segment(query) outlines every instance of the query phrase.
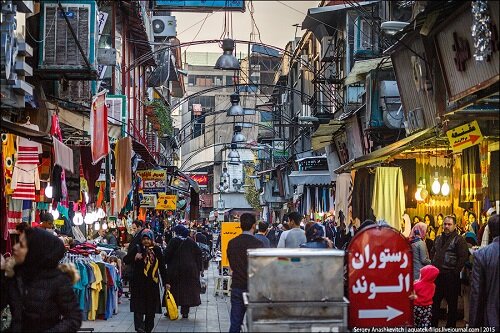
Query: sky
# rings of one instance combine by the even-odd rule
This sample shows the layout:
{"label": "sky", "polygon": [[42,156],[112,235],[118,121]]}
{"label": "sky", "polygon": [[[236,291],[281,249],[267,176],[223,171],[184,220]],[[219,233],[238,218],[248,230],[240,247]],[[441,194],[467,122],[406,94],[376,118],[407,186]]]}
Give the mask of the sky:
{"label": "sky", "polygon": [[[272,45],[283,49],[289,41],[293,40],[296,30],[295,24],[301,24],[305,17],[309,8],[317,7],[319,0],[299,1],[272,1],[264,0],[254,1],[254,17],[257,26],[260,32],[260,38],[263,43]],[[219,39],[223,31],[224,21],[224,12],[208,13],[173,12],[177,22],[177,37],[181,43],[196,40],[200,40]],[[233,38],[241,40],[250,40],[250,34],[252,30],[252,23],[250,13],[248,7],[248,0],[246,0],[247,8],[244,13],[238,12],[233,12],[232,16],[233,24]],[[222,52],[217,44],[201,44],[187,47],[187,52]],[[297,30],[297,36],[300,37],[304,33],[299,26]],[[186,48],[181,49],[184,52]],[[259,41],[258,37],[254,38]]]}

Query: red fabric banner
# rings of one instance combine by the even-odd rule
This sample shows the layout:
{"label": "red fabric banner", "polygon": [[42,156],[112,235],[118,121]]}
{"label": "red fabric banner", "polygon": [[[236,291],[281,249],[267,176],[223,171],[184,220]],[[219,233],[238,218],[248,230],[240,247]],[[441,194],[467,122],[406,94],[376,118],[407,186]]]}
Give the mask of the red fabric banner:
{"label": "red fabric banner", "polygon": [[100,160],[108,155],[110,149],[109,145],[107,116],[108,112],[105,101],[106,93],[103,92],[94,97],[91,108],[90,119],[90,127],[92,159],[92,163],[95,164]]}

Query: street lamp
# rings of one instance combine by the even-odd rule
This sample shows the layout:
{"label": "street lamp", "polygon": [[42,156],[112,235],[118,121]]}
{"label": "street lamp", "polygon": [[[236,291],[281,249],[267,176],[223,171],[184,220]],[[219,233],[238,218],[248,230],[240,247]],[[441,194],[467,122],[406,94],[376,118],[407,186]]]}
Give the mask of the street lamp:
{"label": "street lamp", "polygon": [[240,105],[240,98],[239,94],[235,92],[236,93],[231,94],[230,96],[231,106],[227,111],[227,116],[241,116],[245,115],[245,111],[244,110]]}
{"label": "street lamp", "polygon": [[232,139],[231,144],[235,144],[244,143],[246,142],[246,138],[241,132],[242,129],[241,126],[235,126],[234,129],[234,133]]}

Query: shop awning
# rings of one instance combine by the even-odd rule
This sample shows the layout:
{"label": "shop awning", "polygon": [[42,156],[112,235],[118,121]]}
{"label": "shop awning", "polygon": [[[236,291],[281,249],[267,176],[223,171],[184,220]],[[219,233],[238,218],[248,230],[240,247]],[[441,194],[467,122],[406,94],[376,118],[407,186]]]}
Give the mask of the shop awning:
{"label": "shop awning", "polygon": [[[78,130],[82,130],[88,133],[90,132],[90,119],[88,115],[83,115],[80,113],[68,110],[59,106],[57,106],[49,102],[45,102],[47,103],[49,109],[57,109],[58,111],[59,121],[64,124]],[[108,133],[109,137],[116,139],[121,138],[121,126],[111,124],[108,120]]]}
{"label": "shop awning", "polygon": [[385,160],[391,156],[396,155],[410,148],[414,145],[431,138],[435,136],[435,128],[428,128],[403,139],[372,152],[372,153],[353,159],[335,170],[334,172],[338,174],[379,163]]}
{"label": "shop awning", "polygon": [[344,81],[345,86],[356,83],[365,79],[368,72],[377,68],[378,66],[381,70],[393,68],[391,58],[387,57],[382,57],[365,60],[360,60],[356,61],[353,67],[350,72],[347,76]]}
{"label": "shop awning", "polygon": [[338,15],[344,11],[350,9],[354,9],[359,6],[364,6],[374,4],[380,1],[362,1],[360,2],[356,2],[354,7],[350,4],[345,3],[337,5],[318,7],[308,9],[307,15],[303,22],[301,26],[303,31],[305,29],[312,31],[314,31],[318,25],[325,25],[326,29],[331,33],[334,31],[330,31],[332,28],[326,25],[335,25],[335,21],[339,19]]}
{"label": "shop awning", "polygon": [[343,127],[344,123],[343,121],[334,120],[330,120],[329,124],[321,124],[318,128],[313,134],[311,138],[312,146],[313,150],[317,150],[323,148],[331,143],[333,138],[333,134],[340,130]]}
{"label": "shop awning", "polygon": [[26,127],[20,124],[14,123],[2,118],[1,121],[1,130],[10,133],[27,138],[33,141],[43,144],[52,146],[52,139],[50,134],[43,132],[34,130]]}
{"label": "shop awning", "polygon": [[294,186],[297,185],[330,185],[336,176],[336,175],[331,176],[327,169],[319,171],[292,171],[290,175],[288,176],[289,178],[290,185]]}

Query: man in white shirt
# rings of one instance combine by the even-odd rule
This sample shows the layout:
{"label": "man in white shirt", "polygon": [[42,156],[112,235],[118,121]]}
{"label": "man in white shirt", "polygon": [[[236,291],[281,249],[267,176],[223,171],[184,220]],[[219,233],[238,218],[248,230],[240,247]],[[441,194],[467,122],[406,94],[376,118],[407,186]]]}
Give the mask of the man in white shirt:
{"label": "man in white shirt", "polygon": [[291,229],[283,232],[280,237],[277,247],[280,248],[299,248],[301,244],[305,243],[306,241],[305,231],[300,228],[300,224],[303,218],[303,216],[297,212],[293,212],[288,215],[289,223]]}

